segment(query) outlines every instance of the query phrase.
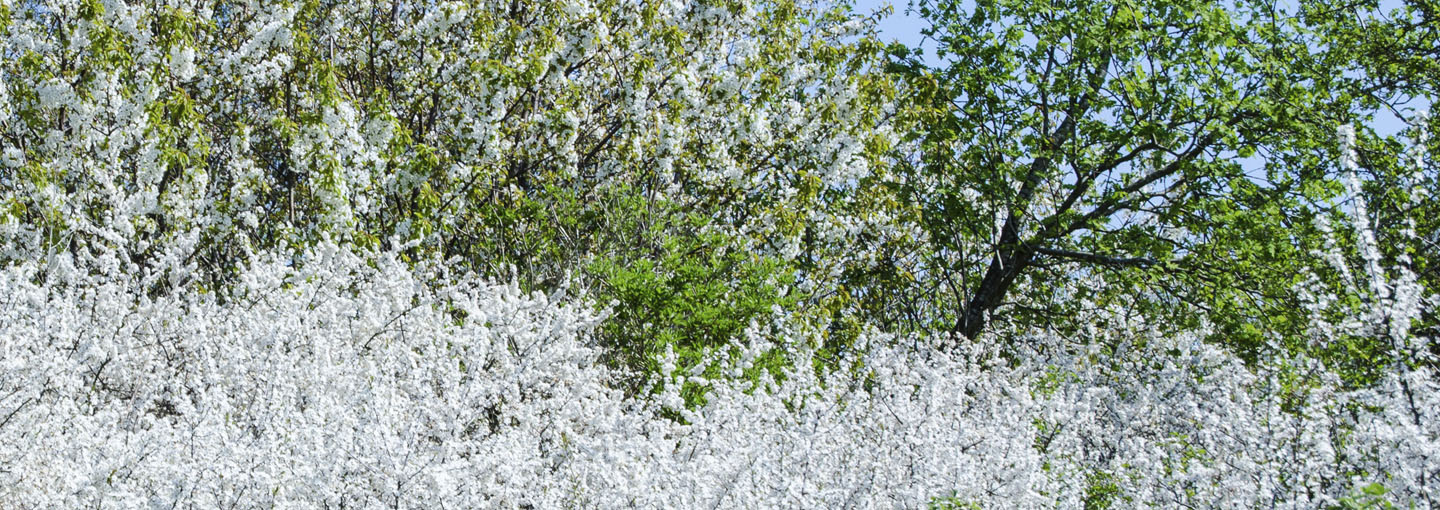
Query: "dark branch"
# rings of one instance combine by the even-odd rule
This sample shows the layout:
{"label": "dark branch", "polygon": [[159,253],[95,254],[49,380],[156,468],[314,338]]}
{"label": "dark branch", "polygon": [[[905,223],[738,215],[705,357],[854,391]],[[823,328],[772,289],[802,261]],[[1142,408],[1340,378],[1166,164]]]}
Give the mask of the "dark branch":
{"label": "dark branch", "polygon": [[1049,256],[1103,265],[1116,266],[1148,267],[1160,264],[1153,259],[1141,257],[1117,257],[1059,249],[1041,247],[1036,249],[1037,253]]}

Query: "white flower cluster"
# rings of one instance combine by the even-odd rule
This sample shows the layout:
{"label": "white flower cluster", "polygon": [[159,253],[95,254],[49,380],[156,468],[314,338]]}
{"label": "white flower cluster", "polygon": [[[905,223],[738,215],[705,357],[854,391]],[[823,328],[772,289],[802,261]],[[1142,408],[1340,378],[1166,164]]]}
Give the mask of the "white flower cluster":
{"label": "white flower cluster", "polygon": [[[919,507],[934,503],[1079,508],[1102,499],[1117,507],[1240,507],[1315,508],[1381,487],[1396,504],[1433,504],[1440,467],[1440,381],[1431,369],[1400,370],[1371,389],[1345,392],[1333,374],[1313,361],[1283,357],[1251,367],[1195,334],[1154,331],[1141,324],[1117,323],[1083,338],[1024,337],[1031,350],[999,352],[994,341],[942,349],[877,333],[866,336],[852,358],[828,361],[839,370],[817,371],[807,332],[782,320],[752,327],[745,340],[710,360],[735,377],[706,379],[670,367],[654,398],[624,396],[613,383],[622,376],[596,364],[587,333],[602,319],[581,302],[520,293],[515,287],[445,274],[440,263],[410,269],[391,254],[363,254],[326,243],[296,259],[259,256],[231,293],[177,292],[153,299],[131,280],[75,279],[69,285],[41,285],[31,263],[0,270],[0,506],[7,508],[148,508],[182,506],[250,508],[401,507]],[[755,358],[777,345],[801,346],[788,353],[794,367],[777,378],[764,371],[748,379]],[[685,382],[708,387],[708,403],[686,410],[678,392]]]}
{"label": "white flower cluster", "polygon": [[583,309],[468,279],[433,287],[392,257],[362,258],[332,246],[307,254],[307,269],[294,271],[278,260],[260,263],[244,272],[241,288],[225,299],[199,292],[149,300],[129,283],[78,285],[63,289],[33,284],[34,266],[11,266],[0,277],[5,299],[0,315],[0,506],[7,508],[152,508],[170,505],[255,508],[388,505],[396,501],[427,508],[462,502],[512,505],[525,501],[551,501],[570,490],[565,477],[552,474],[570,450],[625,426],[621,397],[605,387],[592,351],[579,342],[598,318]]}

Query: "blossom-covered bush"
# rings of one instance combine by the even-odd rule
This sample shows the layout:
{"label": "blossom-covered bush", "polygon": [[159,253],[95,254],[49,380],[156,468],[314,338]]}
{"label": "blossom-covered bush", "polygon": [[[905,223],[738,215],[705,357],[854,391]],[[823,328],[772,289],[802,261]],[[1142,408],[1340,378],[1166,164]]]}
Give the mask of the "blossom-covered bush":
{"label": "blossom-covered bush", "polygon": [[[814,345],[812,333],[781,318],[752,326],[743,340],[709,358],[727,377],[698,378],[670,363],[654,398],[626,398],[618,374],[598,363],[590,334],[603,318],[572,298],[521,293],[514,284],[491,284],[426,263],[413,270],[390,253],[364,254],[325,243],[304,254],[304,268],[264,255],[239,273],[241,283],[231,293],[181,292],[151,298],[134,281],[39,284],[34,264],[11,265],[0,274],[0,501],[6,508],[148,508],[182,506],[241,508],[408,507],[918,507],[933,503],[998,507],[1166,506],[1314,508],[1375,492],[1403,506],[1435,501],[1440,394],[1433,368],[1399,368],[1373,388],[1346,392],[1335,374],[1312,360],[1283,357],[1255,368],[1203,339],[1203,332],[1173,332],[1115,318],[1088,337],[1025,336],[1018,352],[991,341],[947,348],[871,333],[837,371],[814,370],[814,349],[795,349],[783,377],[743,374],[774,345]],[[686,382],[708,387],[706,404],[688,409],[679,393]]]}

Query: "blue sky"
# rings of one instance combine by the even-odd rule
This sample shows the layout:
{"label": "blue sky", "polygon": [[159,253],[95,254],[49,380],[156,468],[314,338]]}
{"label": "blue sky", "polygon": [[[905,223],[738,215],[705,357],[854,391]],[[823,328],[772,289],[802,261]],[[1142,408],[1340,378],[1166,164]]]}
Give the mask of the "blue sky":
{"label": "blue sky", "polygon": [[880,22],[879,28],[886,40],[896,40],[908,46],[914,46],[921,41],[920,31],[925,25],[924,21],[917,16],[906,12],[908,5],[908,0],[901,0],[897,3],[883,0],[856,0],[855,4],[857,13],[868,13],[882,8],[887,5],[894,5],[894,13]]}

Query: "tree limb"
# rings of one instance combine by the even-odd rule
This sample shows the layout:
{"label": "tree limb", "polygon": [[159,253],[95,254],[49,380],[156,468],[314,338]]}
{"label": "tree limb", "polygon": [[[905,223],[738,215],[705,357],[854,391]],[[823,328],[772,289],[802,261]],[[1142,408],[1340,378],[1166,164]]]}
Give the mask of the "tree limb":
{"label": "tree limb", "polygon": [[1119,257],[1052,248],[1038,247],[1035,252],[1043,255],[1103,265],[1116,266],[1150,267],[1160,264],[1156,260],[1144,257]]}

